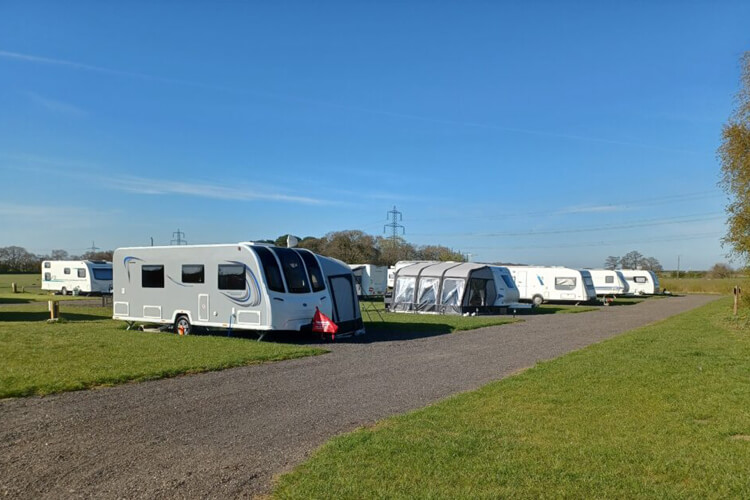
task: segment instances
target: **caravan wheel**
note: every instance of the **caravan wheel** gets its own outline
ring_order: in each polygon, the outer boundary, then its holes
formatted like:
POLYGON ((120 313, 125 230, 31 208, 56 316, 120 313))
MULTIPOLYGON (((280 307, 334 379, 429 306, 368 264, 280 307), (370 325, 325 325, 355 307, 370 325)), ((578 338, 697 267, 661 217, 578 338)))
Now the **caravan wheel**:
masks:
POLYGON ((533 307, 537 307, 541 306, 544 301, 542 296, 540 295, 534 295, 532 299, 532 305, 533 307))
POLYGON ((66 287, 62 287, 60 291, 60 294, 63 296, 67 295, 67 291, 66 287))
POLYGON ((183 315, 177 316, 174 326, 174 332, 178 334, 185 335, 190 335, 192 328, 190 322, 187 316, 183 315))

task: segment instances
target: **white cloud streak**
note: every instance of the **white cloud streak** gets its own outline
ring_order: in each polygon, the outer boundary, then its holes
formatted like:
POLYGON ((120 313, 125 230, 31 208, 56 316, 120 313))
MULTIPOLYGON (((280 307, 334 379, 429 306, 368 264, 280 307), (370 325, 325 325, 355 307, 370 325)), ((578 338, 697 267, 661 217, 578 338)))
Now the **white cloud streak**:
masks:
POLYGON ((27 91, 23 93, 28 96, 32 102, 50 111, 75 116, 83 116, 87 114, 83 109, 69 103, 45 97, 31 91, 27 91))

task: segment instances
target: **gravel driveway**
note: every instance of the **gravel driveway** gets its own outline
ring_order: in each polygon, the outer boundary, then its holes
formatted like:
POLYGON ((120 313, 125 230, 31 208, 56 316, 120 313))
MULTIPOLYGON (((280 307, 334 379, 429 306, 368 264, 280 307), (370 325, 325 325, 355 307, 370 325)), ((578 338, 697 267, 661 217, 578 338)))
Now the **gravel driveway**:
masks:
POLYGON ((713 301, 717 296, 690 296, 648 300, 634 306, 610 307, 587 313, 525 317, 525 322, 460 333, 408 339, 385 335, 327 346, 333 351, 327 355, 96 390, 0 401, 0 495, 29 498, 90 497, 247 497, 269 492, 273 477, 301 462, 311 451, 334 435, 372 423, 384 417, 418 408, 459 392, 470 390, 534 364, 713 301))

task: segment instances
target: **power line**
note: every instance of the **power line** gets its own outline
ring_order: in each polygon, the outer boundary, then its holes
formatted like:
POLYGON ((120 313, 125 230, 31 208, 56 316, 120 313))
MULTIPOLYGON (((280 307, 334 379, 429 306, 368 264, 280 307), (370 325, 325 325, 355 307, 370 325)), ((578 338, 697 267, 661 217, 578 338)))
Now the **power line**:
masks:
POLYGON ((405 234, 405 227, 397 222, 403 220, 402 213, 396 209, 396 206, 394 205, 393 209, 387 212, 387 219, 391 218, 389 219, 392 221, 388 224, 384 225, 384 233, 386 233, 388 228, 390 228, 391 234, 391 239, 394 243, 397 241, 399 228, 401 231, 401 235, 405 234))
POLYGON ((95 246, 95 244, 93 240, 92 242, 92 246, 86 249, 92 253, 96 253, 96 251, 100 250, 100 248, 95 246))
POLYGON ((187 245, 187 241, 183 238, 185 238, 185 233, 180 231, 179 227, 177 231, 172 233, 173 238, 170 243, 172 245, 187 245))

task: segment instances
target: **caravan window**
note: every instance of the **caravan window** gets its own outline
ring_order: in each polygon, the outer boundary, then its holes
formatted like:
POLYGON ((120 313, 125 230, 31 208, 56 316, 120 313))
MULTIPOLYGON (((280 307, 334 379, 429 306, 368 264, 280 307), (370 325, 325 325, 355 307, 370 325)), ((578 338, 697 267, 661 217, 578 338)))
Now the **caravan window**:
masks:
POLYGON ((233 264, 231 265, 218 265, 218 288, 221 290, 244 290, 246 285, 245 276, 245 266, 233 264))
POLYGON ((502 278, 508 288, 513 289, 515 288, 515 284, 511 276, 505 274, 501 274, 502 278))
POLYGON ((414 295, 416 278, 412 277, 397 277, 393 299, 394 303, 412 303, 414 299, 414 295))
POLYGON ((92 268, 93 277, 97 280, 113 280, 113 272, 111 268, 92 268))
POLYGON ((437 297, 439 282, 439 278, 431 278, 428 277, 420 279, 418 299, 417 303, 421 306, 435 305, 437 302, 437 297))
POLYGON ((201 284, 205 283, 205 276, 204 265, 182 265, 182 283, 188 283, 201 284))
POLYGON ((315 293, 326 289, 321 269, 314 255, 308 251, 302 250, 296 251, 302 258, 306 266, 312 288, 315 293))
POLYGON ((284 293, 285 289, 280 269, 275 257, 273 255, 267 248, 258 246, 252 248, 261 261, 268 288, 272 291, 284 293))
POLYGON ((51 279, 51 274, 49 272, 45 272, 47 273, 44 273, 44 280, 46 281, 50 281, 51 279))
POLYGON ((574 290, 576 286, 576 281, 577 281, 575 277, 556 277, 555 280, 555 290, 574 290))
POLYGON ((79 269, 81 268, 77 269, 77 277, 80 278, 85 278, 86 276, 86 270, 84 269, 79 269))
POLYGON ((635 276, 632 280, 636 283, 647 283, 648 281, 646 277, 642 276, 635 276))
POLYGON ((70 268, 64 268, 64 274, 69 275, 70 273, 70 268))
POLYGON ((605 276, 605 283, 609 284, 613 284, 614 282, 614 276, 608 275, 609 276, 605 276))
POLYGON ((487 302, 487 280, 483 279, 473 278, 469 280, 469 286, 467 302, 467 306, 485 306, 487 302))
POLYGON ((463 279, 455 279, 447 278, 443 280, 443 285, 440 303, 443 305, 458 306, 463 295, 465 283, 463 279))
POLYGON ((305 270, 301 259, 293 250, 286 248, 274 248, 273 250, 280 259, 287 285, 290 293, 310 293, 310 289, 305 270))
POLYGON ((49 268, 51 267, 51 263, 49 262, 44 262, 44 268, 49 268))
POLYGON ((141 269, 142 271, 142 287, 147 288, 164 288, 164 265, 143 265, 141 269))

